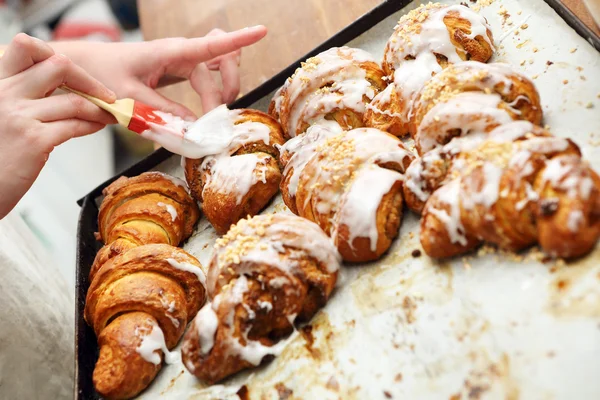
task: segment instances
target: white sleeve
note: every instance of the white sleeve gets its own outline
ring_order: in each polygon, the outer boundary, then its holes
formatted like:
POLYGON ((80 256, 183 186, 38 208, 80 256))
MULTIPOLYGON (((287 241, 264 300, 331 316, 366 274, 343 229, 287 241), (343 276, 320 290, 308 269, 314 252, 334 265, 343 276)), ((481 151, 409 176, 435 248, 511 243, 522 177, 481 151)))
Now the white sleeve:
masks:
POLYGON ((18 215, 12 214, 0 221, 0 399, 54 399, 73 398, 74 337, 74 288, 68 286, 49 256, 45 256, 45 251, 18 215))

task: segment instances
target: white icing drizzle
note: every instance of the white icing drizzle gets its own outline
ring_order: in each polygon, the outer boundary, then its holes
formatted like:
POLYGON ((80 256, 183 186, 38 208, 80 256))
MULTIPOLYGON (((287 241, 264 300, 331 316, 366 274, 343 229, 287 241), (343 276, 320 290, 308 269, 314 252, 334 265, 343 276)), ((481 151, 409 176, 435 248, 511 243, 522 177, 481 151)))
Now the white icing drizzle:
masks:
POLYGON ((219 322, 218 317, 213 308, 213 303, 207 302, 198 313, 194 321, 194 326, 198 333, 201 354, 205 355, 210 352, 214 345, 214 340, 218 325, 219 322))
POLYGON ((233 155, 238 149, 247 144, 261 141, 268 145, 270 141, 270 128, 264 124, 252 121, 245 121, 239 110, 229 110, 223 105, 208 113, 193 126, 194 130, 189 132, 203 147, 203 160, 199 168, 209 172, 203 189, 203 193, 208 190, 219 193, 236 195, 237 204, 240 204, 246 194, 259 181, 266 182, 266 163, 269 158, 266 154, 259 155, 252 153, 237 155, 233 155))
POLYGON ((266 174, 268 155, 249 153, 233 156, 225 156, 214 159, 207 157, 201 167, 211 171, 203 188, 203 195, 208 190, 219 193, 228 194, 235 194, 238 206, 244 197, 255 184, 260 181, 266 183, 266 174))
POLYGON ((177 329, 180 325, 180 321, 172 316, 172 313, 176 310, 175 306, 175 302, 174 300, 170 302, 168 300, 165 296, 163 291, 161 290, 159 294, 160 300, 162 305, 165 309, 166 311, 166 315, 170 320, 175 327, 177 329))
POLYGON ((272 303, 265 301, 260 301, 260 299, 257 303, 258 305, 261 309, 265 309, 268 313, 269 312, 273 309, 273 307, 272 303))
POLYGON ((568 217, 567 226, 571 232, 578 232, 580 228, 584 221, 584 216, 582 211, 580 210, 573 210, 569 213, 568 217))
MULTIPOLYGON (((465 180, 471 184, 471 186, 465 188, 465 192, 462 196, 462 207, 467 210, 473 209, 477 205, 481 205, 487 209, 493 206, 497 202, 499 195, 500 180, 503 174, 503 168, 489 162, 484 162, 482 168, 483 168, 484 182, 483 186, 480 191, 477 191, 474 186, 474 182, 470 180, 465 180)), ((463 184, 465 181, 463 178, 463 184)))
POLYGON ((394 184, 402 179, 402 175, 396 171, 385 169, 373 164, 363 167, 358 171, 350 189, 347 191, 341 205, 337 227, 343 224, 347 226, 349 230, 349 236, 348 243, 352 244, 353 240, 358 237, 364 237, 369 238, 371 251, 376 251, 378 241, 377 211, 384 195, 388 193, 394 184))
POLYGON ((178 215, 177 211, 174 206, 170 204, 166 204, 162 202, 158 202, 157 205, 160 207, 165 207, 167 211, 171 216, 172 222, 173 220, 174 222, 178 215))
POLYGON ((366 77, 366 72, 359 65, 365 62, 375 62, 372 56, 365 51, 344 46, 331 48, 308 60, 302 67, 297 69, 294 75, 286 82, 285 93, 288 100, 288 108, 289 118, 285 129, 291 137, 295 136, 301 121, 310 123, 337 108, 349 109, 362 114, 365 110, 364 97, 371 99, 375 96, 374 91, 366 77), (327 83, 329 87, 320 88, 327 83))
POLYGON ((153 320, 149 320, 150 328, 145 326, 136 328, 135 332, 136 336, 140 336, 142 340, 140 344, 136 349, 136 352, 140 354, 145 361, 158 365, 161 363, 161 359, 159 350, 163 352, 166 364, 174 364, 177 360, 177 353, 173 353, 168 350, 166 346, 164 335, 162 330, 153 320))
MULTIPOLYGON (((295 196, 301 174, 304 168, 316 153, 316 149, 325 139, 334 135, 342 130, 336 130, 329 125, 325 126, 319 124, 309 127, 306 133, 288 140, 284 145, 280 147, 280 153, 288 152, 292 154, 283 171, 283 175, 286 176, 293 170, 287 188, 290 195, 295 196)), ((339 127, 340 125, 333 125, 339 127)))
MULTIPOLYGON (((405 149, 401 142, 389 135, 383 134, 380 130, 369 128, 358 128, 342 134, 341 140, 348 145, 349 149, 345 150, 343 158, 335 161, 337 169, 352 168, 351 164, 361 166, 375 162, 381 154, 385 154, 386 160, 395 162, 402 165, 404 159, 411 156, 409 151, 405 149)), ((314 211, 323 214, 327 214, 334 210, 338 210, 343 192, 337 187, 329 185, 324 185, 317 190, 310 190, 305 201, 305 206, 312 202, 314 211)), ((331 182, 338 173, 334 168, 321 168, 310 176, 306 176, 305 184, 309 187, 318 186, 322 183, 331 182)), ((327 143, 323 143, 323 154, 329 151, 327 143)), ((352 173, 351 169, 340 173, 352 173)))
POLYGON ((180 270, 192 273, 197 276, 198 280, 202 283, 203 286, 206 286, 206 277, 203 271, 200 267, 187 262, 179 261, 169 257, 166 261, 173 267, 180 270))
POLYGON ((431 206, 428 211, 444 224, 447 232, 452 243, 458 243, 463 246, 467 244, 464 227, 462 224, 461 218, 460 197, 461 199, 460 179, 455 179, 441 187, 436 191, 436 195, 440 202, 449 205, 449 212, 443 209, 438 209, 431 206))
POLYGON ((433 108, 429 110, 421 122, 415 138, 416 143, 422 154, 446 143, 449 130, 461 130, 462 135, 474 133, 485 133, 496 126, 512 122, 512 117, 508 112, 498 107, 502 100, 498 94, 486 94, 479 92, 464 92, 452 97, 447 101, 437 103, 433 108))

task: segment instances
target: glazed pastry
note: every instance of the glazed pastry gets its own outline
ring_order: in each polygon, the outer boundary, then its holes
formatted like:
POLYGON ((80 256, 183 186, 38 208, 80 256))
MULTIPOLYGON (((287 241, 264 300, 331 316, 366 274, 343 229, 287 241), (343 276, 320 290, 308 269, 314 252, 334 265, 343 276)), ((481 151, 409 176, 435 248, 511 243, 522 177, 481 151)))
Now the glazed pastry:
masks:
POLYGON ((182 359, 187 369, 199 379, 211 384, 219 381, 239 371, 258 365, 263 361, 278 354, 286 343, 284 339, 292 332, 294 321, 307 321, 326 303, 335 285, 339 266, 339 255, 329 239, 317 225, 305 219, 290 214, 269 214, 241 220, 222 238, 218 239, 209 265, 208 288, 211 301, 201 309, 185 336, 182 348, 182 359))
POLYGON ((98 253, 90 273, 90 280, 99 267, 110 258, 127 250, 140 245, 154 243, 162 243, 177 246, 191 235, 200 213, 197 204, 189 194, 183 181, 160 172, 147 172, 131 178, 121 177, 103 190, 104 197, 100 206, 98 219, 99 231, 96 235, 105 245, 98 253))
POLYGON ((402 194, 403 174, 414 157, 396 137, 372 128, 361 128, 339 133, 317 125, 310 128, 305 135, 291 139, 282 148, 282 160, 285 164, 284 175, 281 186, 284 202, 294 213, 317 223, 334 241, 344 260, 354 262, 361 262, 378 259, 390 246, 397 234, 401 222, 403 203, 402 194))
POLYGON ((183 335, 187 324, 196 314, 205 301, 205 276, 198 261, 181 249, 165 244, 149 244, 135 247, 109 259, 99 267, 91 282, 87 295, 84 317, 97 336, 100 351, 93 375, 94 386, 99 394, 108 399, 125 399, 134 397, 150 384, 160 369, 163 361, 170 363, 176 360, 169 351, 175 347, 183 335))
POLYGON ((583 161, 578 147, 568 139, 558 138, 524 120, 503 125, 490 132, 488 138, 470 149, 463 149, 456 155, 441 159, 446 165, 440 168, 439 185, 426 202, 422 212, 420 240, 425 252, 432 257, 439 258, 449 257, 464 253, 482 242, 487 242, 512 251, 518 251, 537 242, 550 255, 565 258, 577 257, 589 253, 600 235, 600 177, 583 161))
POLYGON ((363 119, 366 104, 378 93, 385 88, 386 84, 383 79, 384 74, 380 67, 370 54, 362 50, 346 47, 330 49, 306 60, 286 82, 282 88, 276 92, 269 109, 269 113, 279 119, 287 136, 292 137, 302 134, 309 126, 326 121, 335 121, 345 130, 364 126, 363 119))
POLYGON ((250 215, 254 215, 264 208, 277 192, 281 177, 281 170, 278 159, 279 152, 276 146, 284 143, 283 133, 278 122, 268 115, 259 111, 247 109, 229 110, 224 105, 210 112, 211 122, 209 128, 216 130, 210 134, 228 135, 230 139, 223 148, 217 148, 214 154, 198 159, 185 159, 185 176, 193 196, 202 203, 203 212, 219 234, 223 234, 240 219, 250 215))
POLYGON ((416 95, 411 114, 410 128, 418 153, 422 154, 438 146, 446 144, 454 137, 474 133, 485 133, 499 125, 518 119, 526 120, 538 126, 542 120, 542 111, 539 95, 532 81, 505 64, 485 64, 473 61, 467 61, 450 66, 429 80, 416 95))
POLYGON ((367 107, 365 118, 366 125, 383 130, 398 136, 406 135, 409 131, 409 115, 415 95, 426 81, 449 65, 468 60, 487 62, 492 56, 494 49, 492 33, 486 19, 467 7, 460 5, 449 6, 436 3, 429 3, 412 10, 401 18, 386 45, 382 66, 387 78, 390 83, 384 91, 377 95, 367 107))

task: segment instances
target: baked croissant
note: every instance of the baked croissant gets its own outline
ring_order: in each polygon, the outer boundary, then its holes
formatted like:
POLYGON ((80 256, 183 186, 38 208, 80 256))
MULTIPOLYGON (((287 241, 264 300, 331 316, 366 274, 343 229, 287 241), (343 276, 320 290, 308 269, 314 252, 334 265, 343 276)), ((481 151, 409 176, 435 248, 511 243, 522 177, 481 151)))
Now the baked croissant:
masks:
POLYGON ((129 249, 143 244, 158 243, 163 243, 177 246, 191 235, 200 213, 198 206, 186 190, 185 182, 160 172, 145 172, 138 176, 128 178, 122 176, 103 190, 104 198, 100 206, 98 220, 99 230, 97 238, 106 244, 98 253, 90 273, 91 280, 100 265, 104 264, 108 259, 129 249))
POLYGON ((414 157, 396 137, 372 128, 359 128, 347 132, 337 133, 315 124, 302 136, 291 139, 281 148, 282 160, 285 164, 284 175, 281 186, 284 202, 295 213, 317 223, 333 240, 345 261, 360 262, 378 259, 390 246, 397 234, 401 222, 403 203, 402 194, 403 174, 414 157))
POLYGON ((467 7, 460 5, 444 5, 437 3, 429 3, 413 10, 401 17, 386 45, 382 65, 383 69, 390 84, 368 104, 365 119, 366 125, 383 130, 398 136, 406 135, 409 131, 409 115, 415 95, 426 81, 449 65, 467 60, 486 62, 490 59, 494 51, 492 32, 485 18, 479 15, 467 7))
POLYGON ((240 219, 249 215, 254 215, 264 208, 277 192, 281 176, 281 168, 278 160, 279 152, 276 147, 284 142, 283 132, 278 122, 268 115, 259 111, 250 109, 228 110, 223 106, 216 123, 227 126, 227 130, 231 130, 232 140, 224 151, 198 159, 185 159, 185 175, 192 194, 197 200, 202 202, 202 210, 218 234, 223 234, 240 219))
POLYGON ((158 372, 165 357, 174 357, 168 351, 173 349, 182 337, 187 324, 196 314, 205 301, 205 276, 198 261, 181 249, 165 244, 150 244, 135 247, 111 258, 99 267, 91 282, 87 295, 84 316, 86 321, 95 331, 100 349, 92 380, 97 392, 107 399, 124 399, 134 397, 149 385, 158 372))
POLYGON ((474 61, 468 61, 451 65, 427 81, 416 95, 411 112, 410 131, 414 138, 417 151, 422 154, 438 146, 449 142, 453 137, 466 135, 472 132, 487 132, 497 126, 518 119, 525 120, 537 125, 541 124, 542 112, 539 95, 532 81, 505 64, 496 63, 486 64, 474 61))
POLYGON ((380 67, 370 54, 362 50, 344 46, 332 48, 306 60, 286 82, 282 88, 277 91, 269 107, 269 113, 279 119, 287 136, 292 137, 302 134, 310 126, 324 120, 335 121, 345 130, 364 126, 363 119, 366 104, 378 93, 385 88, 384 74, 380 67))
POLYGON ((425 252, 432 257, 439 258, 449 257, 464 253, 484 241, 512 251, 518 251, 537 242, 545 252, 557 257, 568 258, 584 255, 592 249, 600 235, 600 178, 581 157, 580 149, 569 140, 555 137, 526 121, 519 121, 503 125, 491 131, 485 140, 470 148, 462 148, 458 154, 440 158, 438 183, 425 205, 422 213, 420 241, 425 252))
POLYGON ((278 354, 285 344, 284 338, 292 332, 294 320, 305 321, 311 318, 327 301, 335 285, 339 266, 339 255, 330 240, 317 225, 305 219, 290 214, 269 214, 241 220, 222 238, 218 239, 210 262, 207 285, 211 301, 201 309, 184 338, 182 349, 182 359, 187 369, 198 378, 212 384, 244 369, 258 365, 263 361, 278 354))

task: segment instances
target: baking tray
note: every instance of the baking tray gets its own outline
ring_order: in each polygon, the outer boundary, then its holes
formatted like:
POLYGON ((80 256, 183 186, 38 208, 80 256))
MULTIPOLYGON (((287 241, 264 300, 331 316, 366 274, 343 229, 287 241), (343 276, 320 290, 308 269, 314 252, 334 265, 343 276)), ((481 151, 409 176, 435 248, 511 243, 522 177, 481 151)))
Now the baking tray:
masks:
MULTIPOLYGON (((600 251, 596 250, 587 257, 571 265, 542 262, 535 249, 518 256, 495 253, 464 257, 440 264, 425 257, 412 257, 419 248, 417 216, 407 212, 398 238, 386 256, 376 263, 345 269, 339 286, 328 305, 307 326, 298 330, 281 356, 268 365, 236 375, 222 384, 205 389, 179 364, 164 366, 150 388, 139 397, 145 399, 306 398, 315 399, 462 398, 600 398, 600 273, 600 251)), ((492 25, 498 52, 494 61, 508 62, 533 78, 541 95, 546 120, 555 134, 574 138, 596 170, 600 170, 600 81, 600 39, 558 0, 533 1, 497 0, 480 11, 492 25), (511 24, 497 13, 500 5, 509 11, 511 24), (518 36, 513 33, 521 26, 518 36)), ((93 332, 82 319, 89 271, 100 244, 92 235, 97 229, 98 203, 103 189, 121 175, 134 176, 148 170, 160 170, 182 177, 178 158, 162 148, 117 176, 101 184, 78 202, 81 207, 77 240, 75 399, 97 399, 91 378, 97 355, 97 342, 93 332)), ((272 95, 305 59, 331 47, 346 44, 371 51, 378 59, 398 17, 423 2, 387 0, 260 86, 232 104, 231 108, 251 107, 265 110, 272 95)), ((206 265, 216 236, 205 219, 201 219, 195 233, 183 247, 206 265)), ((284 211, 280 196, 264 212, 284 211)), ((440 1, 453 4, 459 1, 440 1)))

